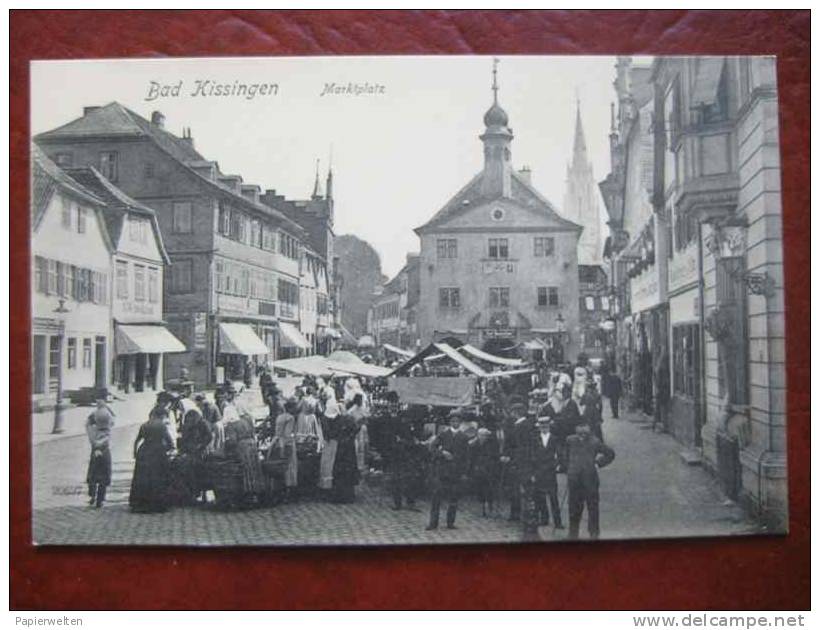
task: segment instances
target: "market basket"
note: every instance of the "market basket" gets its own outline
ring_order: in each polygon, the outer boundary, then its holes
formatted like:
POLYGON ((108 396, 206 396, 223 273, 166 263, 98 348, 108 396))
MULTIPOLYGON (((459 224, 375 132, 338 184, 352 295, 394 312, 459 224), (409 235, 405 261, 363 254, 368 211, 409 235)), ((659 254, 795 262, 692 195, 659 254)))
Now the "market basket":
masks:
POLYGON ((208 463, 210 481, 215 495, 216 507, 225 509, 237 506, 241 504, 244 492, 242 467, 239 462, 229 461, 212 461, 208 463))

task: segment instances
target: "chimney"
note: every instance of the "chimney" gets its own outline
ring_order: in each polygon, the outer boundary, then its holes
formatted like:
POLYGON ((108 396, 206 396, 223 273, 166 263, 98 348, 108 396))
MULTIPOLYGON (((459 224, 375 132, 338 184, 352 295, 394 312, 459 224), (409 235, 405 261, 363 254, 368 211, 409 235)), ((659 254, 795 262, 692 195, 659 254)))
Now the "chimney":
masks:
POLYGON ((259 203, 261 189, 258 185, 248 184, 242 184, 240 188, 242 196, 254 202, 255 203, 259 203))
POLYGON ((527 185, 532 185, 532 172, 529 166, 525 165, 525 166, 521 168, 518 172, 527 185))
POLYGON ((192 147, 194 146, 193 137, 192 139, 191 131, 190 127, 183 127, 182 134, 182 139, 184 140, 192 147))
POLYGON ((151 123, 155 126, 161 129, 165 127, 164 126, 165 116, 159 111, 153 111, 151 115, 151 123))
POLYGON ((100 106, 85 106, 83 109, 83 116, 86 116, 100 109, 100 106))

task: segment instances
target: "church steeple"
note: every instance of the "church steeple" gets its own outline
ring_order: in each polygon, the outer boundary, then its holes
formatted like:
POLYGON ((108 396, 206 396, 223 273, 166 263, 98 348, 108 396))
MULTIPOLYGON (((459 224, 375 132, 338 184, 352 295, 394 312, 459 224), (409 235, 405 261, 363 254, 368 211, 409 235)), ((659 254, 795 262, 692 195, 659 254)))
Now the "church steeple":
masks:
POLYGON ((576 117, 574 141, 572 162, 571 169, 587 168, 589 164, 587 149, 580 110, 580 99, 576 98, 576 117))
POLYGON ((322 194, 321 185, 319 177, 319 172, 320 160, 317 158, 316 163, 315 178, 314 187, 312 195, 312 199, 322 199, 322 194))
POLYGON ((589 159, 580 110, 580 99, 576 99, 576 116, 572 158, 567 170, 567 176, 563 215, 568 219, 579 224, 584 228, 579 241, 578 250, 579 264, 593 265, 600 264, 602 254, 601 225, 598 201, 598 189, 594 180, 592 165, 589 159))
POLYGON ((512 131, 508 126, 509 120, 506 112, 498 103, 498 91, 497 68, 499 61, 496 57, 493 61, 493 80, 492 84, 493 98, 493 103, 484 116, 485 131, 480 137, 484 145, 485 164, 483 173, 481 189, 483 196, 492 198, 497 197, 509 197, 511 193, 511 154, 509 146, 513 137, 512 131))

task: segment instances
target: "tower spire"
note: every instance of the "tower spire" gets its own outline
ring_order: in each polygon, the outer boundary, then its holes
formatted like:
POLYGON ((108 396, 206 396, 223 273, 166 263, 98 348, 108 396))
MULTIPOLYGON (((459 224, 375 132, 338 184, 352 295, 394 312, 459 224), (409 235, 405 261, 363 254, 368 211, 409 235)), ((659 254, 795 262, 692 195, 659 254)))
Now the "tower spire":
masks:
POLYGON ((321 187, 319 177, 319 171, 320 161, 317 157, 316 163, 314 187, 312 195, 312 199, 319 199, 322 195, 321 191, 321 187))
POLYGON ((492 69, 493 79, 492 87, 493 95, 493 101, 497 106, 498 100, 498 93, 497 72, 498 64, 500 60, 494 56, 493 61, 493 71, 492 69))
POLYGON ((580 108, 580 99, 576 99, 576 121, 574 139, 573 149, 572 168, 585 168, 588 164, 587 148, 585 140, 585 136, 582 123, 580 108))
POLYGON ((329 152, 328 167, 325 190, 326 199, 332 200, 333 192, 333 174, 332 170, 333 148, 331 143, 329 152))

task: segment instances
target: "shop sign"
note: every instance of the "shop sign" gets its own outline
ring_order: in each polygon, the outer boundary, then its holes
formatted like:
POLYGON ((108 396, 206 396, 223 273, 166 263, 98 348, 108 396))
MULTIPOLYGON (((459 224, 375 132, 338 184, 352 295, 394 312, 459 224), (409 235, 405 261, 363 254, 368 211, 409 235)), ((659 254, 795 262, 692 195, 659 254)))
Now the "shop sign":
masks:
POLYGON ((633 278, 630 283, 631 287, 631 303, 633 312, 640 312, 657 306, 661 302, 660 289, 657 269, 654 266, 647 271, 633 278))
POLYGON ((697 251, 697 245, 693 244, 683 250, 676 252, 672 259, 669 260, 669 287, 670 291, 687 285, 696 282, 698 278, 697 251))
POLYGON ((203 312, 193 313, 193 344, 195 349, 205 349, 207 344, 207 314, 203 312))

